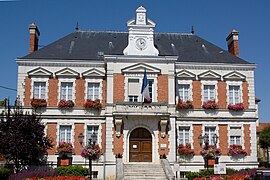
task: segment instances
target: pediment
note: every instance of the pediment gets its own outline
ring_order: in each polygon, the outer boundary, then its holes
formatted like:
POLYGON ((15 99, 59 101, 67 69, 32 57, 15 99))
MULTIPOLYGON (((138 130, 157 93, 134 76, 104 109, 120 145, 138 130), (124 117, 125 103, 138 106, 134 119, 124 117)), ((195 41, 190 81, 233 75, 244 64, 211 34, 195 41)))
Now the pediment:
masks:
POLYGON ((240 80, 241 81, 246 79, 246 76, 238 72, 234 71, 232 72, 231 72, 223 76, 224 79, 227 80, 240 80))
POLYGON ((82 73, 82 76, 85 77, 104 77, 105 75, 105 73, 95 68, 91 68, 93 69, 90 69, 82 73))
POLYGON ((39 68, 36 68, 32 70, 31 70, 27 73, 29 77, 30 76, 48 76, 49 77, 53 75, 53 73, 48 70, 41 67, 37 67, 39 68))
POLYGON ((140 64, 137 64, 123 68, 121 71, 123 72, 121 73, 144 73, 145 68, 146 70, 146 72, 149 73, 156 74, 160 74, 161 72, 162 71, 158 68, 142 63, 138 63, 140 64))
POLYGON ((213 71, 209 70, 210 71, 207 71, 198 75, 198 78, 201 79, 213 79, 217 80, 221 79, 221 75, 220 75, 217 73, 213 71))
POLYGON ((62 69, 56 72, 55 73, 56 76, 67 76, 68 77, 73 76, 78 77, 79 75, 79 73, 69 68, 66 68, 62 69))
POLYGON ((186 70, 184 70, 177 72, 176 75, 177 78, 186 79, 196 79, 196 75, 195 74, 191 72, 186 70))

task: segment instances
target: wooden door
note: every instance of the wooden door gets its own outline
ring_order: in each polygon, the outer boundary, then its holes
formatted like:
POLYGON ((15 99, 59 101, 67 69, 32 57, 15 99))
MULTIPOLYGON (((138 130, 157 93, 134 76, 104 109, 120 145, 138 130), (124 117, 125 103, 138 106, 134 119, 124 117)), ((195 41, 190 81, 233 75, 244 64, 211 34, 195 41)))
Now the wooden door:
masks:
POLYGON ((138 128, 134 130, 133 130, 130 136, 129 151, 130 149, 129 156, 130 162, 152 162, 152 137, 149 131, 144 128, 138 128))

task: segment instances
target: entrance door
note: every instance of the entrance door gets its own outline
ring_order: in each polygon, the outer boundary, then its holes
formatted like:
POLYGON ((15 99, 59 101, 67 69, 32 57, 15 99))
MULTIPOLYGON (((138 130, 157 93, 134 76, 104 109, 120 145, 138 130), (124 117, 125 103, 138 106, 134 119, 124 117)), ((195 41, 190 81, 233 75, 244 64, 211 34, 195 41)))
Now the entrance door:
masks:
POLYGON ((147 129, 143 128, 137 128, 131 132, 129 143, 129 158, 130 162, 152 162, 152 138, 151 134, 147 129))

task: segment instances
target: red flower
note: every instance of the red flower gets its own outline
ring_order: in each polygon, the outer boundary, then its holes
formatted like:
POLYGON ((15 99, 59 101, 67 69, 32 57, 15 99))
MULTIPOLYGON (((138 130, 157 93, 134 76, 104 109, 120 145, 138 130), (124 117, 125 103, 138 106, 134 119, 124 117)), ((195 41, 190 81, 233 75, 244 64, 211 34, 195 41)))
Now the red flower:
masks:
POLYGON ((209 101, 205 101, 202 106, 204 109, 218 109, 218 106, 216 102, 214 101, 216 100, 207 100, 209 101))
POLYGON ((85 103, 84 104, 85 109, 86 108, 101 109, 102 108, 102 104, 100 103, 100 99, 97 99, 94 101, 90 99, 87 99, 85 103))
POLYGON ((45 99, 33 99, 35 98, 31 99, 31 105, 33 108, 34 109, 40 108, 43 107, 47 107, 47 103, 45 99))
POLYGON ((64 100, 60 100, 59 104, 58 102, 58 107, 61 108, 67 108, 74 107, 74 102, 71 100, 66 100, 68 101, 64 100))
POLYGON ((229 104, 228 107, 229 110, 237 111, 241 111, 244 110, 244 104, 242 103, 238 103, 236 104, 232 105, 234 104, 229 104))
POLYGON ((180 144, 179 143, 178 150, 178 154, 181 156, 190 156, 188 157, 193 156, 195 155, 195 154, 193 149, 191 149, 191 145, 187 143, 186 145, 180 144))
POLYGON ((188 101, 183 101, 180 99, 179 98, 177 105, 176 105, 178 109, 193 109, 194 108, 192 102, 193 101, 187 100, 188 101))
POLYGON ((57 148, 58 153, 72 153, 73 149, 73 147, 71 143, 67 142, 60 142, 57 148))
POLYGON ((234 156, 242 154, 242 155, 246 156, 247 154, 246 150, 244 150, 242 149, 242 145, 234 144, 232 146, 231 144, 228 151, 228 155, 230 156, 234 156))

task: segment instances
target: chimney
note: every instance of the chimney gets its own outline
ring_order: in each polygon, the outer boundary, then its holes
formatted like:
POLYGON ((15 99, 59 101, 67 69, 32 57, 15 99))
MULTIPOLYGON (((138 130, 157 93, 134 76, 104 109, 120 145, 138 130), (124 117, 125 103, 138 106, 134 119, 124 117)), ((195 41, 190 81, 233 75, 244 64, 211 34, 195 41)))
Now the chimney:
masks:
POLYGON ((29 53, 33 53, 34 51, 38 50, 38 42, 40 33, 37 26, 36 26, 34 22, 29 25, 30 38, 30 42, 29 53))
POLYGON ((239 33, 237 30, 233 29, 226 39, 228 47, 228 49, 229 53, 230 53, 238 57, 239 55, 238 41, 238 37, 239 33))

